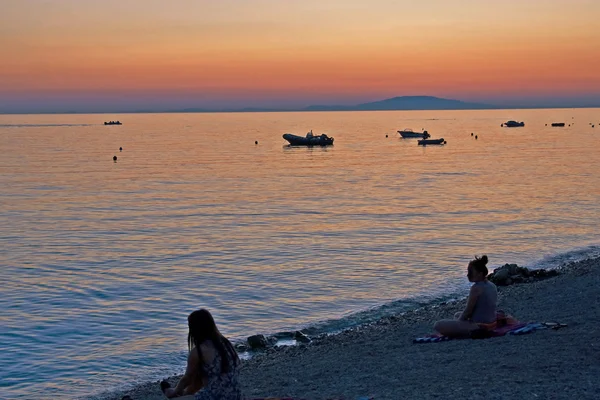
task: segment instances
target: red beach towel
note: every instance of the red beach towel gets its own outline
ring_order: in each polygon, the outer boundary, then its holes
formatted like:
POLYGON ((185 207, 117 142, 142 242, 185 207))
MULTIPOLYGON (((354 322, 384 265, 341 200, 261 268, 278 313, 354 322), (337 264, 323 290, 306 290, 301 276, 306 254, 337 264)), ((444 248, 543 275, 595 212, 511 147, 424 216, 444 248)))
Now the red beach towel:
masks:
MULTIPOLYGON (((506 334, 521 328, 525 327, 528 323, 523 323, 515 319, 515 318, 501 310, 498 310, 496 317, 496 321, 489 324, 477 324, 480 326, 480 330, 473 332, 472 339, 478 339, 496 337, 505 336, 506 334)), ((438 334, 434 334, 414 339, 412 343, 432 343, 452 340, 452 338, 438 334)))

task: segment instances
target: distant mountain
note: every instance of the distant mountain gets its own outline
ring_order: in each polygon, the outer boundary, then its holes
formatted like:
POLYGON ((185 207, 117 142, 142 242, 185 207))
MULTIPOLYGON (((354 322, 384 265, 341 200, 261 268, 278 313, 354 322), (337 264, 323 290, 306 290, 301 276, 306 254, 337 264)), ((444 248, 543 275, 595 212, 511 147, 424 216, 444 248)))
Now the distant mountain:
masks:
POLYGON ((447 99, 430 96, 401 96, 374 102, 360 104, 356 106, 356 110, 450 110, 473 109, 485 109, 492 108, 492 106, 478 103, 472 103, 451 99, 447 99))
MULTIPOLYGON (((465 102, 458 100, 441 98, 430 96, 401 96, 378 101, 354 105, 312 105, 307 107, 285 108, 261 107, 231 108, 216 109, 202 108, 191 108, 164 110, 139 109, 134 111, 130 110, 117 110, 111 111, 117 113, 151 113, 155 112, 178 113, 215 113, 244 112, 248 113, 253 112, 279 112, 302 111, 366 111, 389 110, 451 110, 512 108, 506 106, 502 107, 486 104, 465 102)), ((41 111, 42 110, 33 113, 65 113, 65 111, 59 110, 53 110, 41 111)), ((107 113, 107 111, 86 111, 86 113, 107 113)), ((25 111, 22 113, 31 113, 31 111, 25 111)), ((4 113, 8 113, 0 110, 0 114, 4 113)), ((78 113, 78 111, 73 111, 69 113, 78 113)))
POLYGON ((165 110, 157 109, 121 109, 97 111, 83 110, 66 111, 62 109, 30 110, 0 110, 0 114, 65 114, 89 113, 94 114, 119 113, 232 113, 269 112, 334 111, 364 111, 407 110, 470 110, 493 109, 525 109, 548 108, 600 108, 600 98, 594 98, 578 101, 573 100, 557 99, 528 104, 507 103, 501 104, 489 104, 468 102, 452 99, 448 99, 431 96, 400 96, 383 100, 353 105, 313 105, 306 107, 292 107, 288 108, 264 107, 224 108, 220 109, 208 108, 190 108, 165 110))
POLYGON ((301 109, 251 108, 211 110, 207 109, 191 108, 174 111, 175 112, 256 112, 313 111, 366 111, 389 110, 453 110, 476 109, 485 109, 496 108, 493 106, 484 104, 464 102, 459 100, 441 98, 430 96, 401 96, 374 102, 360 104, 352 106, 334 105, 312 105, 301 109))
POLYGON ((452 110, 475 109, 489 109, 495 107, 490 105, 477 103, 472 103, 451 99, 447 99, 430 96, 400 96, 379 101, 360 104, 353 106, 339 106, 315 105, 304 108, 303 111, 366 111, 389 110, 452 110))

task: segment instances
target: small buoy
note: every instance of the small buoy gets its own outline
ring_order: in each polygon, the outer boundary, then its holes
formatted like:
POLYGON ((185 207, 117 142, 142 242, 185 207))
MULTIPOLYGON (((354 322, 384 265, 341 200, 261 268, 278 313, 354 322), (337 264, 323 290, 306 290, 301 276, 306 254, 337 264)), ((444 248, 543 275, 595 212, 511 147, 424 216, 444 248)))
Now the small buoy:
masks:
POLYGON ((388 134, 386 134, 386 138, 388 138, 388 134))
POLYGON ((122 149, 123 150, 121 146, 119 149, 122 153, 122 149))
POLYGON ((475 137, 476 141, 478 138, 478 136, 476 134, 475 137))
POLYGON ((115 156, 117 155, 113 156, 113 161, 116 162, 117 160, 117 156, 115 156))
POLYGON ((547 124, 544 125, 547 126, 547 124))
POLYGON ((255 141, 255 145, 258 145, 258 141, 255 141))
POLYGON ((475 135, 473 134, 475 133, 471 133, 471 136, 475 135))
POLYGON ((571 125, 572 124, 567 125, 570 127, 571 125))
POLYGON ((499 125, 502 127, 503 127, 504 124, 499 125))

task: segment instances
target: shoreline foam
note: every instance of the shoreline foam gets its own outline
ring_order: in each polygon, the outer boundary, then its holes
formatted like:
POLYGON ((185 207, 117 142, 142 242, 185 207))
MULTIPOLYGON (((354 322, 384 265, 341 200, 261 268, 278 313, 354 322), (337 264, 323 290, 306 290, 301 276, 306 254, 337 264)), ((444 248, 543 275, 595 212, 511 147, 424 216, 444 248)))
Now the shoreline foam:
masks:
MULTIPOLYGON (((433 304, 350 329, 335 335, 323 335, 307 345, 274 347, 243 362, 240 376, 247 397, 292 396, 308 399, 324 399, 334 397, 353 399, 362 396, 373 396, 377 399, 427 398, 506 398, 514 396, 540 398, 594 398, 600 391, 600 344, 595 333, 600 322, 600 307, 597 296, 600 285, 600 257, 567 264, 560 267, 562 274, 550 279, 499 288, 499 306, 524 321, 558 321, 569 325, 558 331, 549 330, 518 337, 505 337, 486 340, 465 340, 419 345, 412 345, 412 338, 432 331, 432 322, 449 316, 464 307, 465 299, 433 304)), ((149 382, 126 392, 136 400, 157 400, 163 398, 156 382, 149 382)), ((94 396, 89 399, 119 399, 125 392, 94 396)))

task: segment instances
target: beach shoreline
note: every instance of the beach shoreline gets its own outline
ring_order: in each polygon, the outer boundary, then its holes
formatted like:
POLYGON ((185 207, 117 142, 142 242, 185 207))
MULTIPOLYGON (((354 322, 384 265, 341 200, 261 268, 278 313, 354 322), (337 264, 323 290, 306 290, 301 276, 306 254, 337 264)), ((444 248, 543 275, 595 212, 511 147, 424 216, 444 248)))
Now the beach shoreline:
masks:
MULTIPOLYGON (((499 288, 499 307, 525 322, 558 321, 569 326, 559 330, 545 330, 522 336, 509 336, 485 340, 457 340, 443 343, 413 344, 412 338, 432 333, 432 325, 436 320, 450 317, 465 306, 465 298, 432 304, 330 335, 321 335, 308 344, 271 347, 242 362, 241 381, 247 398, 285 396, 313 400, 333 398, 356 399, 363 396, 371 396, 376 399, 423 398, 506 398, 514 396, 530 398, 596 398, 600 392, 600 342, 596 333, 600 317, 600 307, 597 296, 600 285, 600 257, 561 265, 558 277, 499 288)), ((119 399, 126 393, 136 400, 156 400, 164 398, 156 382, 148 382, 130 390, 93 396, 89 400, 119 399)), ((170 377, 173 383, 178 377, 170 377)))

